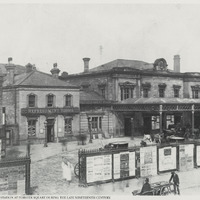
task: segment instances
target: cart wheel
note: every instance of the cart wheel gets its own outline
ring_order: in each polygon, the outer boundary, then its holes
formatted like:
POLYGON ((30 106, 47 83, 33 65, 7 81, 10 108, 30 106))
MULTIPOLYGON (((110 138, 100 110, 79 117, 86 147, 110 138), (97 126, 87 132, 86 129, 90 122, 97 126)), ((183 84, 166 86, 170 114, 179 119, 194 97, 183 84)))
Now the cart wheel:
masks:
POLYGON ((161 196, 165 196, 170 194, 169 189, 166 187, 162 187, 164 188, 161 188, 160 196, 161 194, 161 196))
POLYGON ((77 163, 74 168, 74 173, 76 177, 79 177, 79 165, 80 167, 79 163, 77 163))

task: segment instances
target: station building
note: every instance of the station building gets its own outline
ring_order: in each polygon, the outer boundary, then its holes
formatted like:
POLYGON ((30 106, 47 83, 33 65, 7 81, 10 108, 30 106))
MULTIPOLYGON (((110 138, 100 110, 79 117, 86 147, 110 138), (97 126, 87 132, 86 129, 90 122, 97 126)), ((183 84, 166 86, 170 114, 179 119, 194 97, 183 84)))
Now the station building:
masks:
POLYGON ((91 69, 89 67, 90 58, 84 58, 84 71, 80 73, 68 75, 65 71, 59 78, 67 82, 81 87, 82 91, 86 91, 88 94, 95 93, 95 96, 81 97, 80 102, 80 131, 88 129, 89 118, 92 124, 92 133, 97 134, 101 133, 105 136, 115 136, 113 137, 127 136, 132 137, 145 134, 149 134, 152 132, 162 132, 163 129, 167 129, 171 126, 179 124, 183 126, 191 126, 192 132, 199 128, 200 120, 200 73, 196 72, 192 73, 180 73, 180 56, 175 54, 173 69, 169 69, 166 60, 163 58, 156 59, 154 63, 147 63, 142 61, 118 59, 91 69))

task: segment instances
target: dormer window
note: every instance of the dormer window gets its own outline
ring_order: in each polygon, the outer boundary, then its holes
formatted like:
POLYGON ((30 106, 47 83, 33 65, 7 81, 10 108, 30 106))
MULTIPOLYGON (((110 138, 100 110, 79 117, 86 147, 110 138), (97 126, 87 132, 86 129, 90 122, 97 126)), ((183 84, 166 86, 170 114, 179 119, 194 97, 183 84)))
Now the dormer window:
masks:
POLYGON ((36 107, 36 95, 35 94, 32 94, 28 95, 28 107, 36 107))
POLYGON ((53 107, 54 105, 54 95, 53 94, 49 94, 48 96, 47 94, 47 107, 53 107))
POLYGON ((129 98, 133 98, 135 96, 133 95, 135 84, 128 82, 124 82, 126 83, 120 83, 119 86, 120 84, 121 96, 121 100, 124 100, 129 98))
POLYGON ((66 96, 65 94, 65 106, 72 106, 72 95, 71 94, 67 94, 66 96))

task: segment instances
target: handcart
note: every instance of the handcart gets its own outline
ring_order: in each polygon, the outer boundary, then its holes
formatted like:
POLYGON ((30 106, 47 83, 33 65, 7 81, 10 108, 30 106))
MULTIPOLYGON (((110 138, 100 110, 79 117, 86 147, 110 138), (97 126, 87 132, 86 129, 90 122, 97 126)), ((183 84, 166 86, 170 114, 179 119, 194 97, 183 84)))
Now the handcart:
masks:
POLYGON ((174 192, 173 185, 174 184, 166 181, 162 181, 160 182, 156 182, 151 184, 151 186, 152 190, 148 191, 145 192, 141 194, 140 191, 141 190, 135 190, 131 193, 135 196, 141 195, 144 196, 142 195, 157 196, 163 196, 168 195, 174 192))

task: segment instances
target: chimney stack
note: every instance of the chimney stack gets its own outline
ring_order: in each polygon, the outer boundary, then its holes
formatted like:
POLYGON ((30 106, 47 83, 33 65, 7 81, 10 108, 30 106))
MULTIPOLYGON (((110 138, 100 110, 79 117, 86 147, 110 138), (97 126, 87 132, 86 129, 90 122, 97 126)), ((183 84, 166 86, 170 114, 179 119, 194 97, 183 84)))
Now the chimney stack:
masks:
POLYGON ((26 73, 28 73, 32 71, 33 71, 33 65, 29 63, 26 65, 26 73))
POLYGON ((89 64, 90 58, 83 58, 84 64, 84 72, 89 72, 89 64))
POLYGON ((59 76, 60 71, 57 67, 57 63, 54 63, 53 65, 53 69, 51 69, 51 71, 49 72, 51 72, 53 77, 56 78, 60 77, 59 76))
POLYGON ((14 75, 15 69, 15 65, 11 63, 12 59, 10 56, 8 59, 8 65, 7 63, 5 67, 7 71, 7 80, 9 85, 13 85, 14 81, 14 75))
POLYGON ((174 55, 174 71, 176 72, 180 72, 180 56, 178 55, 174 55))

